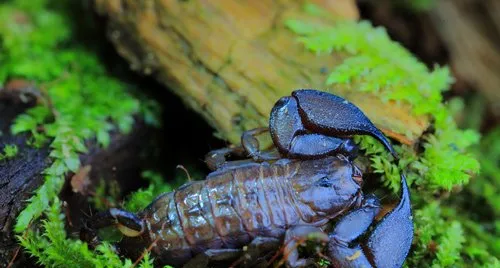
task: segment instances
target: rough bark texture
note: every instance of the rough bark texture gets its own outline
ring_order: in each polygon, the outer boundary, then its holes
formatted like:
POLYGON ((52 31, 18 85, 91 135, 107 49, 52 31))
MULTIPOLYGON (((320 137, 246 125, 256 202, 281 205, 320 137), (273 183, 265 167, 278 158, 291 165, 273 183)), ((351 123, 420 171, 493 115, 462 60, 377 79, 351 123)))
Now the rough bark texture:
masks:
POLYGON ((495 116, 500 117, 500 76, 498 75, 500 68, 500 1, 494 0, 445 0, 441 1, 436 1, 436 5, 431 11, 431 17, 439 32, 446 44, 450 52, 451 64, 459 77, 465 80, 484 94, 487 98, 495 116))
POLYGON ((25 146, 27 136, 21 135, 14 136, 10 135, 10 125, 15 116, 28 107, 25 105, 14 105, 9 102, 0 102, 0 134, 0 148, 3 148, 5 144, 16 144, 19 149, 18 156, 11 160, 0 161, 0 266, 5 267, 10 260, 17 246, 12 229, 16 215, 23 208, 24 202, 38 186, 42 184, 43 178, 40 174, 50 163, 47 158, 49 152, 47 147, 39 150, 31 147, 25 146))
MULTIPOLYGON (((0 267, 6 267, 19 247, 12 231, 16 216, 25 207, 25 202, 43 182, 43 177, 39 174, 52 163, 48 157, 49 151, 47 147, 36 149, 26 145, 26 136, 22 135, 11 136, 10 131, 10 125, 13 119, 28 107, 23 105, 15 105, 8 101, 0 101, 0 130, 2 134, 0 138, 0 149, 6 144, 16 144, 19 149, 18 155, 12 160, 0 161, 0 267)), ((81 157, 82 166, 89 165, 93 167, 90 176, 91 180, 104 178, 108 180, 118 178, 121 184, 125 183, 122 188, 124 190, 137 187, 140 171, 139 167, 140 163, 138 157, 144 148, 144 140, 151 140, 152 130, 143 126, 140 122, 134 128, 133 132, 127 135, 113 134, 109 147, 104 150, 97 146, 94 141, 87 142, 89 153, 81 157)), ((76 219, 81 219, 82 217, 75 215, 87 211, 88 205, 84 202, 86 198, 79 194, 71 192, 71 186, 67 182, 61 198, 68 202, 73 213, 69 215, 76 219)), ((24 267, 26 259, 21 252, 16 261, 16 266, 24 267)), ((75 220, 74 225, 78 226, 80 222, 75 220)))
MULTIPOLYGON (((324 86, 327 73, 324 68, 333 68, 341 62, 344 56, 339 52, 331 56, 318 57, 307 51, 297 41, 297 36, 284 27, 286 19, 301 19, 309 17, 301 8, 306 1, 240 1, 222 0, 218 1, 130 0, 95 0, 96 10, 110 19, 107 26, 110 38, 119 53, 129 61, 131 68, 146 75, 151 75, 178 95, 193 109, 199 113, 217 130, 219 135, 233 143, 238 143, 241 131, 260 126, 266 126, 270 109, 279 98, 298 88, 319 88, 345 97, 357 105, 389 136, 407 144, 413 144, 428 126, 427 118, 410 116, 409 108, 383 102, 376 96, 351 90, 347 86, 329 89, 324 86)), ((354 0, 316 0, 316 4, 322 6, 336 18, 357 19, 359 15, 354 0)))

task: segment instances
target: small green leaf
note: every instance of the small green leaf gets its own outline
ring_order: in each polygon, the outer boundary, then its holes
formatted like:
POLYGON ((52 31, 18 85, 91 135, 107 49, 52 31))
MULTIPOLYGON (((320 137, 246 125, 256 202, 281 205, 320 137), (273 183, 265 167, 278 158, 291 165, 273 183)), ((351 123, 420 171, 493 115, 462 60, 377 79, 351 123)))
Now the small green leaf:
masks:
POLYGON ((72 142, 71 143, 76 151, 80 153, 87 153, 88 151, 85 145, 81 139, 75 136, 75 137, 72 138, 72 142))
POLYGON ((56 176, 60 176, 64 175, 67 170, 64 161, 64 159, 56 159, 49 168, 44 171, 44 173, 49 175, 56 176))
POLYGON ((4 154, 2 155, 7 159, 14 158, 18 153, 18 147, 14 144, 6 144, 3 150, 4 154))
POLYGON ((80 160, 78 156, 71 156, 63 159, 65 164, 66 164, 67 168, 73 172, 77 172, 80 166, 80 160))
POLYGON ((122 133, 127 134, 131 131, 134 121, 133 117, 129 115, 125 116, 124 116, 119 119, 118 124, 119 128, 122 133))
POLYGON ((98 143, 104 148, 107 148, 109 145, 110 141, 110 137, 109 133, 105 130, 101 130, 97 132, 97 139, 98 143))
POLYGON ((37 121, 32 117, 28 115, 24 114, 19 116, 18 116, 15 121, 11 128, 11 133, 14 135, 24 132, 35 130, 37 126, 37 121))

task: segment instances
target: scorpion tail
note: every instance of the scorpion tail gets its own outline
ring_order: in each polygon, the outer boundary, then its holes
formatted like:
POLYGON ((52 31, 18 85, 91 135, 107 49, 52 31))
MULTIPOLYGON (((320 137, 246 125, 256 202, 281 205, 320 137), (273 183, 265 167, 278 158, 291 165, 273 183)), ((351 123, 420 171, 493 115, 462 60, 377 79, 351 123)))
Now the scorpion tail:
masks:
POLYGON ((401 173, 401 198, 399 204, 380 221, 373 232, 368 239, 367 246, 371 254, 370 254, 376 267, 401 267, 403 264, 410 249, 413 239, 414 231, 410 201, 410 195, 405 176, 401 173))
POLYGON ((97 213, 90 220, 85 223, 80 232, 80 240, 87 242, 90 247, 94 248, 102 243, 97 233, 98 229, 100 229, 108 226, 117 225, 122 234, 126 236, 131 237, 137 236, 143 233, 145 228, 143 221, 134 214, 120 209, 112 208, 111 209, 97 213))

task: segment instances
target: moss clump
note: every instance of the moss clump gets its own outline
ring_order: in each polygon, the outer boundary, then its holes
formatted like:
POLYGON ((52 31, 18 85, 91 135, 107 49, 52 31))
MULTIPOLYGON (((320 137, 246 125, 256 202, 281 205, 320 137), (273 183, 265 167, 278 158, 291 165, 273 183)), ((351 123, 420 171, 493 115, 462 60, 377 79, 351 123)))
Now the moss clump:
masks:
MULTIPOLYGON (((411 186, 419 191, 413 191, 412 200, 415 216, 416 235, 413 247, 407 262, 412 267, 432 267, 466 266, 472 263, 498 265, 498 261, 490 251, 485 250, 480 254, 469 254, 474 241, 467 236, 474 222, 452 213, 442 213, 441 202, 435 195, 467 184, 471 177, 479 173, 479 163, 470 148, 479 142, 480 136, 477 131, 470 129, 463 130, 458 128, 448 107, 443 103, 442 92, 448 90, 453 79, 450 75, 448 68, 436 66, 430 70, 399 44, 391 40, 385 30, 380 27, 373 27, 368 21, 336 21, 329 25, 300 20, 289 20, 286 25, 299 36, 299 40, 309 50, 318 54, 344 53, 349 56, 330 73, 324 84, 328 86, 348 84, 350 88, 378 96, 383 100, 410 105, 415 115, 425 115, 432 119, 434 128, 430 134, 426 134, 422 137, 423 147, 415 149, 405 145, 395 145, 395 149, 401 155, 401 159, 397 165, 393 163, 393 157, 376 141, 370 137, 356 136, 355 140, 370 158, 372 171, 380 174, 385 185, 395 192, 399 190, 399 173, 404 170, 411 186)), ((306 5, 305 9, 317 16, 323 16, 324 12, 318 12, 319 8, 311 5, 306 5)), ((446 211, 456 211, 455 205, 450 205, 446 211)), ((484 248, 486 241, 480 241, 484 248)))
POLYGON ((132 212, 137 212, 143 209, 150 203, 159 195, 166 192, 171 192, 174 187, 172 184, 165 184, 163 179, 160 174, 156 173, 152 171, 144 171, 142 175, 145 179, 149 181, 148 187, 143 189, 136 191, 129 196, 124 206, 125 209, 132 212))
MULTIPOLYGON (((60 210, 61 203, 57 197, 51 201, 48 209, 44 211, 46 218, 42 221, 41 228, 37 231, 29 231, 24 234, 20 240, 23 247, 33 255, 37 257, 38 263, 47 267, 133 267, 133 262, 129 259, 123 260, 114 252, 109 244, 105 243, 97 247, 95 253, 89 250, 87 244, 79 240, 69 239, 66 234, 64 226, 64 216, 60 210)), ((148 253, 146 253, 140 267, 153 267, 148 253)))
MULTIPOLYGON (((130 132, 134 122, 133 115, 142 114, 146 122, 156 125, 155 111, 156 105, 150 101, 140 101, 127 91, 128 86, 108 75, 103 65, 96 56, 73 40, 72 34, 75 30, 71 16, 66 13, 72 6, 72 1, 56 1, 40 0, 30 1, 12 0, 0 4, 0 86, 11 78, 28 80, 35 83, 45 97, 45 104, 34 107, 17 117, 11 128, 12 133, 30 133, 30 144, 34 146, 43 146, 49 144, 52 163, 44 172, 45 181, 29 200, 25 209, 19 214, 15 226, 21 245, 43 265, 62 267, 132 267, 132 260, 120 260, 108 244, 101 245, 96 252, 90 251, 84 243, 66 236, 58 195, 63 185, 66 173, 79 171, 80 165, 79 154, 87 152, 85 141, 94 138, 103 148, 110 144, 110 131, 130 132), (42 215, 46 216, 42 222, 38 220, 42 215)), ((143 267, 152 267, 152 261, 147 253, 139 266, 143 267)), ((13 150, 9 149, 5 151, 12 155, 13 150)))
POLYGON ((6 144, 3 149, 3 153, 0 153, 0 161, 2 160, 6 160, 11 159, 16 157, 18 153, 18 147, 14 144, 6 144))

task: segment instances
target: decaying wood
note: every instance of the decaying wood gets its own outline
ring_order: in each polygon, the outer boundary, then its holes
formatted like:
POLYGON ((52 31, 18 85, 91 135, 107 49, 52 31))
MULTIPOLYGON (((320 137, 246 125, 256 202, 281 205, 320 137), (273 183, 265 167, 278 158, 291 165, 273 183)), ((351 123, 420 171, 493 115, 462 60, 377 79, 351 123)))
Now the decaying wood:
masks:
POLYGON ((26 136, 20 135, 14 136, 10 135, 10 125, 14 117, 28 107, 28 105, 14 105, 10 102, 1 101, 0 104, 0 148, 7 144, 14 144, 18 146, 19 150, 18 156, 13 159, 0 161, 0 266, 5 267, 12 257, 18 247, 12 230, 15 218, 18 212, 23 208, 24 202, 39 185, 43 182, 43 177, 39 173, 51 163, 47 161, 49 151, 46 147, 40 150, 31 147, 25 146, 26 140, 26 136))
POLYGON ((500 68, 500 1, 494 0, 443 0, 441 1, 436 1, 435 7, 431 11, 431 16, 442 37, 446 43, 450 53, 451 63, 458 76, 468 82, 483 93, 489 101, 493 113, 500 118, 500 78, 499 74, 500 68))
MULTIPOLYGON (((362 108, 376 124, 388 135, 404 143, 413 144, 429 125, 427 118, 411 116, 408 107, 383 102, 376 96, 351 90, 347 87, 326 88, 324 84, 326 77, 325 68, 330 70, 342 62, 345 56, 340 53, 319 57, 307 51, 297 41, 297 37, 285 27, 284 22, 289 19, 311 19, 326 22, 327 18, 313 18, 304 12, 302 7, 306 1, 270 1, 238 1, 226 0, 214 1, 194 0, 190 1, 158 0, 95 0, 96 11, 109 18, 108 25, 109 35, 118 52, 128 60, 132 69, 154 77, 178 95, 193 109, 199 113, 217 130, 219 135, 233 143, 238 143, 242 130, 267 125, 269 110, 279 98, 298 88, 319 88, 343 96, 362 108)), ((331 18, 357 19, 359 15, 354 0, 318 0, 313 2, 323 7, 332 14, 331 18)))
MULTIPOLYGON (((44 181, 41 172, 50 165, 51 161, 48 157, 49 152, 48 147, 38 149, 26 145, 27 135, 10 135, 10 126, 14 118, 25 110, 30 105, 22 105, 17 102, 3 99, 0 103, 0 149, 6 144, 14 144, 18 146, 19 152, 15 158, 8 160, 0 160, 0 267, 6 267, 19 247, 14 235, 13 228, 17 215, 26 206, 26 201, 44 181)), ((126 183, 125 187, 136 188, 140 181, 140 165, 139 156, 144 148, 144 140, 150 140, 153 132, 150 128, 144 127, 139 121, 132 132, 127 135, 115 133, 111 135, 111 143, 106 149, 102 149, 93 141, 89 141, 87 145, 89 152, 81 157, 82 166, 92 166, 90 177, 93 181, 103 178, 110 180, 119 178, 120 183, 126 183)), ((74 205, 71 210, 75 230, 80 223, 83 211, 88 211, 88 204, 83 202, 86 198, 81 195, 72 191, 69 179, 61 196, 64 201, 74 205)), ((16 266, 25 267, 26 256, 21 251, 16 259, 16 266)), ((67 177, 71 178, 72 174, 67 177)))

